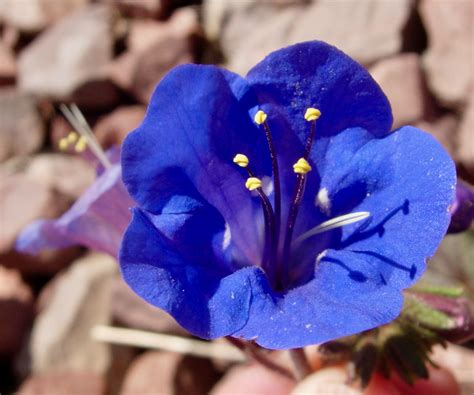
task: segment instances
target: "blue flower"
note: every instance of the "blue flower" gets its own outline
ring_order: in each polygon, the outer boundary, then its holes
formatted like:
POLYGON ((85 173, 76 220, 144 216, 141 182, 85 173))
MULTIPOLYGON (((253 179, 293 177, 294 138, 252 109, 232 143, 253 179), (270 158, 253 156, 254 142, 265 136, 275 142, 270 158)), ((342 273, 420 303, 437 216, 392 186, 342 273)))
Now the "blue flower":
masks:
POLYGON ((391 133, 392 118, 390 105, 380 88, 360 65, 335 48, 319 41, 295 45, 272 53, 248 73, 246 79, 215 66, 185 65, 173 69, 156 88, 142 125, 128 136, 121 151, 124 182, 138 206, 123 239, 120 255, 121 271, 127 283, 144 299, 168 312, 191 333, 209 339, 227 335, 252 340, 269 349, 284 349, 318 343, 366 330, 389 322, 399 314, 403 301, 401 291, 420 277, 446 231, 450 220, 449 207, 454 198, 455 170, 451 159, 433 138, 409 125, 391 133))
POLYGON ((59 218, 51 220, 40 219, 27 226, 18 237, 16 243, 16 249, 21 252, 31 254, 36 254, 43 250, 79 245, 107 253, 113 256, 117 256, 122 237, 131 217, 129 208, 135 204, 128 194, 122 181, 122 174, 119 156, 120 150, 116 148, 109 151, 108 155, 112 162, 105 169, 100 165, 97 179, 72 206, 72 207, 59 218))

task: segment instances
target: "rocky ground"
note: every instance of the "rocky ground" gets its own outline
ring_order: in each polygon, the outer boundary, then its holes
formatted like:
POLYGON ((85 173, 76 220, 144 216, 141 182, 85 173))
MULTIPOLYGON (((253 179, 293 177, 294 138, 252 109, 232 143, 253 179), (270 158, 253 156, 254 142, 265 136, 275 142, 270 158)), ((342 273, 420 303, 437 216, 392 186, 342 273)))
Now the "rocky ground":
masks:
MULTIPOLYGON (((36 257, 25 256, 14 251, 13 244, 20 230, 34 219, 56 217, 66 210, 94 179, 94 170, 79 157, 58 151, 58 141, 71 130, 58 111, 59 103, 76 103, 85 114, 100 142, 105 148, 122 141, 125 135, 140 123, 154 85, 173 67, 186 62, 217 63, 243 74, 270 51, 300 41, 321 39, 337 46, 366 66, 382 87, 392 103, 396 127, 407 124, 415 125, 433 134, 455 159, 460 177, 474 184, 474 5, 471 1, 403 0, 382 1, 284 0, 264 1, 224 0, 188 1, 184 0, 2 0, 0 7, 0 393, 49 394, 207 394, 230 366, 216 361, 95 342, 90 337, 91 328, 99 324, 110 324, 187 336, 172 319, 141 301, 121 281, 115 260, 107 256, 75 248, 47 252, 36 257)), ((447 239, 433 265, 431 278, 460 280, 474 297, 474 239, 472 232, 447 239)), ((473 379, 461 369, 474 363, 474 358, 467 349, 454 349, 438 358, 455 368, 467 391, 473 379)))

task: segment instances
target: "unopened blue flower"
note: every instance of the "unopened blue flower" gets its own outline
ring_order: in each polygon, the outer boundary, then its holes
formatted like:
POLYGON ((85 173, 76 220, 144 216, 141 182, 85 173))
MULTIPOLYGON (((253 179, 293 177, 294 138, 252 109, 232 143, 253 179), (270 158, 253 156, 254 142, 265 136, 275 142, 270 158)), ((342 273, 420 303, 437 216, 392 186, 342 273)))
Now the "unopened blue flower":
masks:
POLYGON ((456 188, 456 197, 454 203, 451 207, 451 216, 452 214, 451 222, 448 229, 448 233, 459 233, 468 230, 472 225, 474 221, 474 191, 472 187, 466 183, 460 180, 459 179, 456 188))
MULTIPOLYGON (((107 253, 115 257, 118 255, 119 247, 125 230, 131 218, 130 209, 134 204, 123 183, 120 159, 120 147, 115 147, 104 153, 96 145, 97 157, 92 156, 91 161, 97 164, 97 177, 95 181, 71 207, 60 217, 56 219, 41 219, 33 222, 22 231, 16 242, 16 249, 21 252, 31 254, 36 254, 43 250, 79 245, 107 253)), ((76 147, 83 148, 87 146, 88 138, 76 142, 76 147)), ((81 130, 81 125, 77 123, 77 119, 72 118, 72 122, 81 130)), ((90 139, 89 143, 94 144, 90 139)))
POLYGON ((382 325, 398 316, 403 302, 401 292, 420 277, 446 231, 450 220, 449 207, 454 198, 455 172, 452 160, 433 138, 412 126, 390 132, 392 117, 389 103, 379 87, 362 67, 335 48, 320 42, 306 42, 274 52, 250 71, 245 79, 215 66, 186 65, 175 68, 160 82, 152 98, 143 124, 126 138, 122 153, 123 177, 128 190, 138 204, 123 240, 120 256, 122 275, 134 291, 150 303, 165 310, 194 335, 210 339, 228 335, 256 341, 261 346, 274 349, 292 348, 326 341, 382 325))

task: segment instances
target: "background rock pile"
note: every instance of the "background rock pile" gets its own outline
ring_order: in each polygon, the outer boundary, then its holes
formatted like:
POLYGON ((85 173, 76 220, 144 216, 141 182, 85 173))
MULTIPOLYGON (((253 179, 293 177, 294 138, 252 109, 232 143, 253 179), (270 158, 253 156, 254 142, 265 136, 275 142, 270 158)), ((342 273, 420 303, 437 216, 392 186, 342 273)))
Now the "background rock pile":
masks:
MULTIPOLYGON (((382 87, 392 104, 396 126, 413 124, 433 134, 445 147, 456 161, 460 177, 474 184, 474 5, 471 1, 403 0, 381 1, 285 0, 263 1, 231 0, 121 0, 0 0, 0 372, 0 393, 5 394, 15 390, 28 394, 109 394, 178 393, 207 394, 229 366, 215 361, 109 345, 92 341, 89 334, 94 325, 111 324, 187 336, 167 315, 147 305, 131 293, 119 277, 116 262, 110 257, 76 248, 46 252, 36 257, 20 255, 12 249, 19 231, 34 219, 57 216, 64 212, 94 179, 94 169, 78 157, 60 152, 56 145, 71 129, 58 111, 58 104, 75 102, 82 109, 104 148, 122 142, 126 134, 140 123, 155 85, 173 66, 189 62, 221 64, 242 74, 271 51, 296 42, 320 39, 335 45, 366 66, 382 87)), ((431 278, 437 281, 460 280, 474 297, 474 237, 472 233, 447 238, 432 266, 431 278)), ((460 365, 473 363, 473 356, 465 350, 460 365)))

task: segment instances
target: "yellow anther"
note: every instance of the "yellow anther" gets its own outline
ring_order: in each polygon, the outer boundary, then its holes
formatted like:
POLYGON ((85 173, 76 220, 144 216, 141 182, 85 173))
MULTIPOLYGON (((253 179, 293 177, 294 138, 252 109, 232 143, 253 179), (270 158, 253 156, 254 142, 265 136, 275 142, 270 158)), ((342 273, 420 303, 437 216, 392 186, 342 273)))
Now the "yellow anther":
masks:
POLYGON ((233 158, 233 162, 237 164, 239 166, 244 168, 248 166, 249 162, 249 160, 247 156, 243 154, 238 154, 233 158))
POLYGON ((311 121, 317 120, 321 115, 321 113, 318 109, 314 108, 308 108, 305 113, 304 117, 306 121, 310 122, 311 121))
POLYGON ((67 140, 69 144, 75 144, 78 139, 78 134, 76 132, 72 131, 67 135, 67 140))
POLYGON ((294 172, 298 174, 305 174, 312 170, 312 168, 306 159, 302 158, 300 158, 293 166, 294 172))
POLYGON ((81 153, 84 152, 87 147, 87 139, 83 136, 81 136, 76 143, 74 148, 77 153, 81 153))
POLYGON ((263 124, 266 120, 267 118, 267 114, 264 112, 260 110, 255 114, 255 115, 254 119, 255 123, 259 125, 263 124))
POLYGON ((262 183, 260 179, 256 177, 249 177, 246 182, 245 185, 248 190, 252 191, 256 189, 261 187, 262 183))
POLYGON ((64 137, 60 139, 58 143, 58 146, 61 151, 65 151, 69 147, 69 143, 67 139, 67 138, 64 137))

